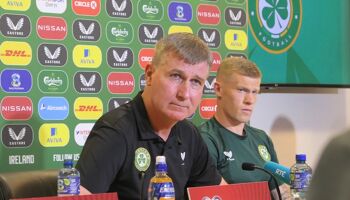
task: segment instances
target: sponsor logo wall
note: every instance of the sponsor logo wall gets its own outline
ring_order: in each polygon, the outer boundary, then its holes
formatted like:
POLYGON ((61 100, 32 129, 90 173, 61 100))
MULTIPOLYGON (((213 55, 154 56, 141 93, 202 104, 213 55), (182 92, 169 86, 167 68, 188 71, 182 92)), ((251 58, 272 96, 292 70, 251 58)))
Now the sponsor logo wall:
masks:
POLYGON ((214 60, 210 76, 206 82, 203 92, 203 100, 196 112, 189 119, 198 124, 212 116, 216 109, 216 102, 213 87, 215 80, 215 74, 222 59, 228 56, 248 56, 247 2, 243 0, 203 0, 199 1, 141 0, 70 0, 51 1, 45 0, 2 0, 0 4, 0 98, 0 135, 0 172, 36 169, 61 168, 64 158, 72 158, 76 161, 95 121, 104 113, 130 101, 145 85, 143 71, 154 55, 154 45, 161 38, 173 32, 190 32, 199 36, 212 50, 214 60))

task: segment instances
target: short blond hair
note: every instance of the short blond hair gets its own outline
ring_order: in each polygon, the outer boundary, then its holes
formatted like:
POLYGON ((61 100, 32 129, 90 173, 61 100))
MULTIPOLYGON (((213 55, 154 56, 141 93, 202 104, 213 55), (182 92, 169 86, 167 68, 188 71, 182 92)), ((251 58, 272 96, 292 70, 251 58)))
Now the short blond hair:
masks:
POLYGON ((262 78, 262 74, 260 70, 255 63, 245 58, 241 57, 228 57, 223 60, 222 61, 217 72, 217 77, 215 78, 219 81, 231 76, 233 73, 237 73, 241 75, 246 76, 253 78, 262 78))
POLYGON ((152 60, 152 64, 156 66, 159 64, 166 53, 171 53, 175 56, 180 60, 182 60, 186 63, 194 65, 203 62, 207 62, 209 67, 211 66, 213 59, 210 51, 206 43, 205 43, 198 37, 190 33, 174 33, 167 36, 167 37, 163 38, 157 42, 155 49, 155 54, 152 60))

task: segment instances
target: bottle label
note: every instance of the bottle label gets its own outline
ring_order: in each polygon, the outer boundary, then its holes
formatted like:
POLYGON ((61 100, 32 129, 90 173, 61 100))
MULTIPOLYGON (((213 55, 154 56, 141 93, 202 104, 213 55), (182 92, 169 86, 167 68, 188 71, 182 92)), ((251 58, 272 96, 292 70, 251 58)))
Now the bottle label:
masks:
POLYGON ((80 177, 76 176, 70 176, 66 177, 59 177, 57 183, 58 190, 57 191, 58 195, 79 195, 80 193, 80 177))
POLYGON ((291 175, 291 189, 303 190, 307 188, 311 179, 311 174, 307 172, 296 172, 292 174, 291 175))
POLYGON ((175 192, 174 187, 172 182, 163 182, 161 183, 150 183, 152 184, 151 186, 152 192, 151 196, 151 200, 160 200, 167 199, 167 200, 171 199, 175 200, 175 192))

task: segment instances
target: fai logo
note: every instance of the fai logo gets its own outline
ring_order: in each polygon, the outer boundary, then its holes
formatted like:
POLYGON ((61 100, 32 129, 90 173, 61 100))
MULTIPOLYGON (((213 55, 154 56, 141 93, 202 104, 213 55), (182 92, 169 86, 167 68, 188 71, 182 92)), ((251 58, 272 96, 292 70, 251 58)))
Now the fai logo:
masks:
POLYGON ((66 64, 67 58, 67 50, 65 46, 61 44, 49 44, 43 43, 45 44, 40 44, 40 46, 38 48, 38 59, 40 63, 41 64, 45 66, 62 66, 66 64))
POLYGON ((0 60, 6 65, 19 65, 23 66, 27 65, 31 62, 32 58, 32 51, 31 47, 28 43, 24 42, 16 42, 6 41, 1 44, 0 49, 0 60))
POLYGON ((32 145, 33 139, 33 132, 32 127, 26 124, 9 124, 4 127, 1 132, 2 134, 2 142, 6 147, 13 148, 19 148, 28 147, 32 145))
POLYGON ((52 1, 44 0, 36 0, 36 5, 40 12, 46 13, 50 13, 61 14, 65 12, 67 7, 67 0, 50 0, 52 1))
POLYGON ((22 96, 7 96, 1 99, 1 113, 2 117, 6 120, 27 120, 31 118, 32 116, 33 110, 33 106, 32 101, 30 98, 22 96))
POLYGON ((111 98, 109 101, 108 106, 108 110, 110 111, 117 108, 122 105, 127 103, 132 99, 130 98, 123 97, 120 97, 116 98, 111 98))
POLYGON ((173 22, 181 22, 186 23, 191 21, 192 19, 192 8, 190 4, 189 3, 175 2, 171 2, 168 7, 168 11, 169 19, 173 22))
POLYGON ((225 32, 225 44, 228 50, 235 50, 242 51, 246 50, 248 46, 248 38, 247 33, 241 30, 231 29, 230 29, 225 32))
POLYGON ((209 48, 218 48, 220 44, 221 39, 220 38, 220 32, 218 30, 214 29, 209 29, 201 28, 198 33, 198 36, 207 44, 209 48))
POLYGON ((271 161, 271 156, 268 150, 265 145, 259 145, 258 147, 258 151, 262 159, 266 161, 267 163, 267 161, 271 161))
POLYGON ((98 46, 88 45, 76 45, 73 50, 73 62, 77 67, 82 68, 97 68, 101 65, 102 61, 102 54, 101 50, 98 46))
POLYGON ((244 10, 239 8, 235 8, 229 7, 225 9, 225 20, 227 25, 232 26, 242 27, 243 26, 246 24, 246 15, 244 10))
POLYGON ((102 116, 103 112, 103 105, 102 100, 96 97, 80 97, 76 99, 74 103, 74 113, 77 119, 82 120, 96 120, 102 116))
POLYGON ((134 164, 136 168, 140 171, 141 171, 145 172, 149 167, 151 162, 151 158, 149 153, 148 150, 142 147, 140 147, 136 149, 135 153, 134 164))
POLYGON ((78 15, 97 16, 100 12, 101 7, 101 3, 100 0, 72 0, 72 8, 74 13, 78 15))
POLYGON ((31 73, 27 70, 19 69, 6 69, 2 71, 1 76, 1 85, 4 91, 7 92, 28 92, 31 90, 32 86, 32 77, 31 73))
POLYGON ((279 54, 284 52, 291 48, 295 42, 299 34, 302 21, 302 0, 282 0, 278 1, 258 0, 248 0, 249 7, 250 23, 250 27, 252 31, 252 34, 259 45, 265 50, 270 53, 279 54))
POLYGON ((217 103, 215 98, 204 98, 206 99, 202 99, 202 100, 199 107, 199 113, 202 119, 209 119, 214 115, 216 111, 217 103))
POLYGON ((122 22, 116 22, 112 21, 107 24, 107 28, 106 30, 107 34, 107 38, 110 42, 115 43, 120 43, 127 44, 131 42, 133 38, 133 29, 130 23, 122 22))
POLYGON ((213 62, 211 68, 211 72, 217 72, 218 69, 221 63, 222 57, 221 59, 221 55, 217 52, 212 51, 213 62))
POLYGON ((107 84, 109 92, 113 94, 130 94, 134 91, 135 83, 134 77, 132 73, 126 72, 113 72, 109 74, 107 78, 107 84))
POLYGON ((29 19, 27 16, 23 15, 3 14, 0 18, 0 30, 3 35, 7 37, 15 37, 24 38, 28 37, 31 31, 31 24, 29 19))
POLYGON ((74 76, 74 86, 76 91, 80 93, 99 93, 101 89, 102 85, 101 81, 101 77, 99 73, 95 72, 77 72, 74 76))
POLYGON ((39 134, 39 140, 40 144, 44 147, 63 147, 67 145, 69 141, 70 137, 70 133, 69 129, 67 125, 62 123, 45 123, 40 126, 38 136, 39 134))
POLYGON ((160 21, 163 17, 163 15, 164 9, 161 1, 157 0, 139 0, 138 3, 138 14, 141 19, 149 20, 153 20, 160 21))
POLYGON ((134 60, 134 56, 132 50, 129 48, 110 47, 107 52, 107 62, 110 67, 115 68, 130 68, 133 64, 134 60))
POLYGON ((31 0, 1 0, 0 2, 0 6, 1 8, 6 10, 21 11, 25 11, 29 9, 31 4, 31 0))
POLYGON ((43 16, 38 19, 36 28, 38 36, 42 39, 57 40, 64 40, 67 34, 67 24, 64 18, 58 17, 49 17, 43 16))
POLYGON ((132 12, 132 4, 131 0, 107 0, 106 3, 106 9, 109 16, 113 17, 128 18, 131 16, 132 12))
POLYGON ((198 21, 200 24, 211 25, 217 25, 219 24, 221 19, 220 16, 220 11, 218 7, 214 5, 212 5, 200 4, 197 9, 197 17, 198 21))
POLYGON ((214 95, 215 93, 214 87, 216 80, 215 76, 209 76, 207 80, 206 79, 205 84, 203 90, 203 94, 205 94, 214 95))
POLYGON ((97 21, 91 20, 83 20, 79 19, 81 20, 75 20, 73 24, 73 34, 76 40, 87 41, 95 41, 99 40, 100 36, 101 28, 100 30, 100 25, 97 21))
POLYGON ((68 77, 66 73, 66 72, 59 70, 44 70, 39 73, 38 78, 38 87, 42 93, 64 93, 68 88, 68 77))
POLYGON ((154 44, 160 39, 163 37, 163 30, 161 26, 159 25, 145 24, 141 24, 139 27, 139 40, 144 44, 154 44))
POLYGON ((63 120, 67 118, 69 114, 69 104, 67 100, 63 97, 43 97, 39 100, 38 107, 38 112, 41 119, 46 120, 63 120))

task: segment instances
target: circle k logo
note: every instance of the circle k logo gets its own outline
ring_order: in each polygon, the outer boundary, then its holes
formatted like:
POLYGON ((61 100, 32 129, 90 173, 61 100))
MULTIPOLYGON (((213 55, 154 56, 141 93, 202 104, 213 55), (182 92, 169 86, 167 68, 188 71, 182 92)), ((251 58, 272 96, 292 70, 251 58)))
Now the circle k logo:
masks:
POLYGON ((27 120, 31 118, 33 113, 33 108, 32 101, 30 98, 22 96, 7 96, 2 99, 1 104, 1 113, 2 117, 6 120, 27 120))
POLYGON ((135 82, 133 74, 132 74, 128 72, 124 73, 118 72, 113 72, 109 74, 107 78, 107 82, 108 90, 113 94, 128 94, 132 93, 135 87, 135 82))
POLYGON ((146 66, 151 63, 152 60, 155 53, 155 50, 151 48, 142 48, 139 53, 139 56, 138 57, 139 63, 142 69, 145 69, 146 66))
POLYGON ((200 104, 199 111, 199 115, 200 113, 201 118, 205 119, 209 119, 215 114, 217 105, 217 100, 214 98, 206 98, 208 99, 203 99, 200 104))
POLYGON ((74 13, 78 15, 97 16, 100 12, 101 7, 101 3, 100 0, 72 0, 72 8, 74 13))

